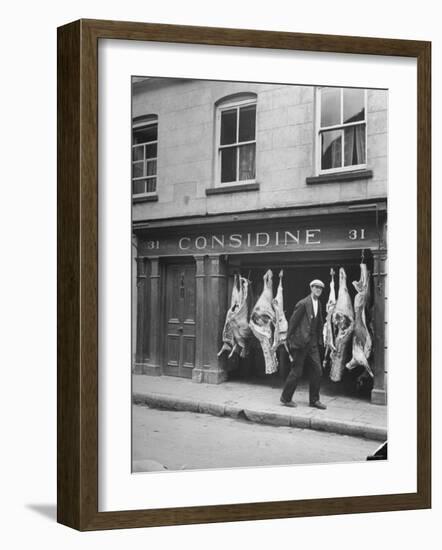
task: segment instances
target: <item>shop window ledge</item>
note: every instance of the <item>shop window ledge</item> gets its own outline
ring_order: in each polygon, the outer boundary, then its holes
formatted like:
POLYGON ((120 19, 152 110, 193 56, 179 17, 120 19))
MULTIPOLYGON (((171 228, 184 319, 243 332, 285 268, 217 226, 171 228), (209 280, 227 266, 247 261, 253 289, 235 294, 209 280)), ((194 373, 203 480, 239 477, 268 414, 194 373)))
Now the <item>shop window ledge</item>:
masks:
POLYGON ((158 200, 158 195, 154 194, 156 195, 151 195, 139 196, 135 195, 132 197, 132 201, 133 203, 152 202, 157 202, 158 200))
POLYGON ((338 172, 327 174, 323 174, 316 176, 306 178, 306 183, 310 185, 313 184, 318 184, 338 182, 344 182, 357 180, 362 179, 368 179, 373 177, 373 171, 368 169, 364 169, 360 170, 351 171, 343 172, 338 172))
POLYGON ((205 192, 207 196, 214 195, 241 192, 257 191, 260 187, 260 183, 252 183, 248 184, 233 185, 224 187, 207 188, 205 192))

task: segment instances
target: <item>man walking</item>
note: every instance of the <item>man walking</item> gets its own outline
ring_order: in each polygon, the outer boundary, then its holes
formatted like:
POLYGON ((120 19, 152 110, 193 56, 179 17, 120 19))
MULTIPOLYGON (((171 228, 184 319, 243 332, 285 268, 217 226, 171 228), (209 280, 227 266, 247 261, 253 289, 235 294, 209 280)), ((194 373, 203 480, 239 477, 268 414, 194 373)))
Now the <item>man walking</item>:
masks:
POLYGON ((323 323, 322 308, 319 299, 325 285, 322 281, 316 279, 310 282, 311 294, 298 302, 289 321, 287 342, 293 358, 291 369, 284 386, 280 400, 284 406, 293 407, 298 406, 292 399, 306 362, 310 368, 309 401, 310 406, 320 409, 326 409, 325 405, 321 403, 319 395, 322 372, 319 349, 324 344, 322 335, 323 323))

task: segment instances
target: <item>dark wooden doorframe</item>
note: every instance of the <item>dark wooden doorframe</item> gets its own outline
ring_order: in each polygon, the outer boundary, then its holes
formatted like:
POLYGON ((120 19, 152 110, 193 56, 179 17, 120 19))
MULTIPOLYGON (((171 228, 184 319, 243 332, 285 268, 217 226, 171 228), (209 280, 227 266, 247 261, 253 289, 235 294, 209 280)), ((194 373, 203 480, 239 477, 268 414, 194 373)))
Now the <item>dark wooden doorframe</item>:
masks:
POLYGON ((193 260, 182 262, 170 263, 166 265, 165 291, 164 300, 165 308, 164 325, 164 366, 163 373, 167 375, 190 378, 192 377, 192 371, 195 366, 196 311, 196 266, 193 260))

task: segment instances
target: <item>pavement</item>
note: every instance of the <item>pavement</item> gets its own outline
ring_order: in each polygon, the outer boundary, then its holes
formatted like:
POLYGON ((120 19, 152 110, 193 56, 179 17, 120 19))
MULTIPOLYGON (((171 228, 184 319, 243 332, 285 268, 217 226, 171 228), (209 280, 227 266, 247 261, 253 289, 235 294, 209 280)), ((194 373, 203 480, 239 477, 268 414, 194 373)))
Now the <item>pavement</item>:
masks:
POLYGON ((387 440, 387 406, 371 404, 367 399, 343 395, 331 385, 323 385, 321 392, 321 401, 327 405, 327 410, 320 410, 309 407, 307 384, 302 384, 297 388, 294 398, 298 405, 295 409, 282 406, 279 402, 281 387, 272 387, 268 384, 237 381, 229 381, 218 385, 195 382, 189 379, 167 376, 134 375, 132 392, 134 404, 161 409, 187 411, 210 414, 221 417, 225 416, 269 425, 284 426, 324 431, 382 441, 387 440))

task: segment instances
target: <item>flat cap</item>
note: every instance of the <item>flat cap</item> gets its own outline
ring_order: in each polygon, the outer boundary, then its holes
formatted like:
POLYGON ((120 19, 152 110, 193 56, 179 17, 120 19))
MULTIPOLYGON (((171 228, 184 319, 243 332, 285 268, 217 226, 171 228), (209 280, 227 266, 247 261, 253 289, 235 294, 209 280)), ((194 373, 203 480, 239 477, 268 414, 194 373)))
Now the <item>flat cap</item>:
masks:
POLYGON ((317 286, 323 288, 325 287, 324 283, 320 280, 319 279, 315 279, 310 282, 310 287, 315 286, 317 286))

